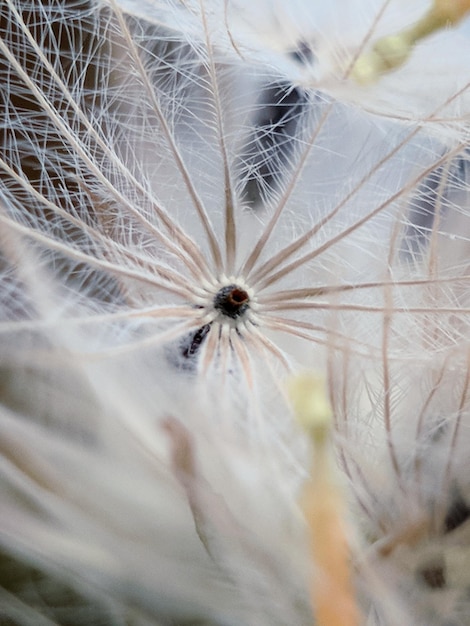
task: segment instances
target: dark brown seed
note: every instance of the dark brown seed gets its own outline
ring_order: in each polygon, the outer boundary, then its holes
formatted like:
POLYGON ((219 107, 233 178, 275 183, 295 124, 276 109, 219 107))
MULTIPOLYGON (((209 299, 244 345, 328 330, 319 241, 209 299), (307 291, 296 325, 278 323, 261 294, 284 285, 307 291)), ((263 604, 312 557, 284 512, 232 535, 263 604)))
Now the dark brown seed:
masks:
POLYGON ((467 521, 470 517, 470 509, 469 507, 460 494, 457 494, 448 509, 444 522, 444 529, 445 533, 449 533, 457 528, 467 521))
POLYGON ((442 589, 446 587, 445 565, 444 562, 439 559, 439 560, 431 562, 421 569, 418 574, 424 584, 431 589, 442 589))
POLYGON ((224 315, 232 319, 235 319, 243 315, 249 307, 249 296, 247 292, 238 286, 233 284, 222 288, 218 291, 213 301, 215 309, 224 315))

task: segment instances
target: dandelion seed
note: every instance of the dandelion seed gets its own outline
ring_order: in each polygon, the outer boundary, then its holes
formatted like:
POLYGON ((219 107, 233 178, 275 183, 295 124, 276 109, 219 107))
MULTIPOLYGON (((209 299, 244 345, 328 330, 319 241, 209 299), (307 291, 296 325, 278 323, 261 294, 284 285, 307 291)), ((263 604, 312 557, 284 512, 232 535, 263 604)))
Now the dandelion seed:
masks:
MULTIPOLYGON (((259 86, 301 83, 298 75, 330 61, 320 42, 301 29, 302 1, 291 10, 294 27, 273 58, 271 46, 253 44, 252 29, 234 19, 231 3, 155 4, 157 20, 144 20, 149 4, 143 4, 139 19, 116 3, 33 3, 8 0, 1 7, 0 75, 5 86, 1 107, 0 160, 0 311, 2 389, 0 479, 0 545, 21 572, 35 570, 48 590, 44 611, 21 589, 5 588, 6 619, 84 621, 71 605, 61 613, 53 607, 54 589, 63 589, 105 623, 178 623, 312 625, 309 570, 330 565, 318 552, 308 553, 298 508, 300 486, 310 472, 306 438, 293 419, 282 385, 287 373, 305 365, 326 371, 334 418, 335 444, 358 537, 356 583, 361 606, 374 624, 425 623, 439 589, 456 590, 461 599, 467 580, 453 548, 465 549, 466 510, 469 500, 465 474, 468 397, 468 270, 465 254, 444 244, 457 235, 466 246, 466 173, 458 170, 468 150, 465 118, 467 73, 455 83, 456 64, 449 73, 451 90, 437 89, 420 115, 401 98, 410 85, 404 80, 397 98, 375 107, 395 79, 401 81, 420 53, 357 98, 372 105, 356 109, 346 69, 378 37, 405 27, 410 13, 392 20, 383 3, 361 13, 352 44, 339 45, 325 21, 325 35, 335 52, 332 87, 323 76, 303 87, 316 90, 317 98, 300 96, 294 126, 275 142, 258 94, 259 86), (252 155, 246 149, 264 126, 268 137, 252 155), (250 185, 261 201, 254 212, 246 197, 250 185)), ((266 36, 291 23, 262 3, 266 36)), ((457 600, 434 621, 458 614, 457 600)), ((326 489, 312 476, 314 493, 326 489)))

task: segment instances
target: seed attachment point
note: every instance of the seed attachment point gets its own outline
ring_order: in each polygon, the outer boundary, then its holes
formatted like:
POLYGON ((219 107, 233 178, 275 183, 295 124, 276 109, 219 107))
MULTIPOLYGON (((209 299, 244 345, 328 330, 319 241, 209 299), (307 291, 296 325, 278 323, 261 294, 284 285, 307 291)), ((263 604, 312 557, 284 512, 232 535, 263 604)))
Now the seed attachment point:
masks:
POLYGON ((250 301, 249 295, 245 289, 235 284, 231 284, 223 287, 216 293, 213 302, 214 307, 218 312, 227 317, 232 319, 236 319, 242 316, 246 312, 249 307, 250 301))

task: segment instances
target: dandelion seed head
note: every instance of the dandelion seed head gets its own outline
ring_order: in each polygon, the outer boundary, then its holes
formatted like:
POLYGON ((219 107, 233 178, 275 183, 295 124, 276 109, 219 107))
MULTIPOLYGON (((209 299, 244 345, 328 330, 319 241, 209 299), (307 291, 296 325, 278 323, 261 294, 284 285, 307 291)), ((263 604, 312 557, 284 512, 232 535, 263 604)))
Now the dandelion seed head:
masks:
MULTIPOLYGON (((440 592, 465 589, 465 577, 450 544, 466 548, 468 416, 468 188, 465 73, 455 82, 460 55, 448 73, 442 73, 452 50, 465 50, 452 33, 435 33, 446 46, 442 66, 430 68, 453 84, 448 92, 414 78, 428 50, 424 42, 396 72, 385 73, 372 85, 357 85, 344 74, 355 56, 420 16, 425 3, 375 2, 308 6, 304 3, 144 3, 120 9, 120 3, 50 4, 7 0, 1 10, 6 32, 0 43, 0 74, 6 85, 0 107, 0 342, 0 442, 0 547, 23 571, 34 565, 54 590, 62 578, 92 606, 108 611, 102 622, 248 624, 310 625, 313 620, 307 587, 320 575, 314 557, 307 552, 306 520, 300 510, 300 493, 311 472, 308 439, 295 421, 283 385, 288 374, 305 366, 321 371, 332 416, 332 463, 337 460, 351 524, 349 540, 361 607, 371 624, 425 624, 440 592), (422 83, 433 91, 433 99, 416 91, 422 83), (435 122, 444 134, 429 131, 435 122)), ((18 592, 26 624, 38 615, 23 586, 18 592)), ((453 599, 434 620, 439 626, 459 610, 453 599)), ((7 594, 9 612, 19 607, 7 594)))

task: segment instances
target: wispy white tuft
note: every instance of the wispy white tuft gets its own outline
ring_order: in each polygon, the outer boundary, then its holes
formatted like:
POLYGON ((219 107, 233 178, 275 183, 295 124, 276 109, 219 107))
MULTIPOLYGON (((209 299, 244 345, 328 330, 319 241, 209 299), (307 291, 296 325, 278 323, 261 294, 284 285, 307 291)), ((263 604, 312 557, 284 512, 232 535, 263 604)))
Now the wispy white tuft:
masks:
MULTIPOLYGON (((421 15, 426 3, 340 3, 304 14, 304 3, 239 6, 231 3, 125 5, 81 2, 6 2, 1 7, 0 78, 4 86, 0 114, 0 619, 12 624, 314 625, 310 586, 319 572, 308 550, 308 528, 299 503, 313 454, 286 397, 286 379, 306 367, 325 375, 335 420, 334 452, 343 489, 359 611, 366 624, 466 624, 468 579, 460 555, 467 555, 470 496, 467 474, 468 386, 468 215, 469 181, 465 77, 456 66, 462 56, 442 75, 453 87, 423 81, 425 92, 414 79, 425 42, 400 69, 366 88, 338 77, 370 40, 401 30, 421 15), (334 58, 334 80, 316 74, 334 58)), ((448 53, 462 32, 435 34, 448 53)))
MULTIPOLYGON (((223 0, 176 2, 172 0, 148 0, 141 2, 122 0, 119 4, 127 11, 158 24, 181 30, 198 42, 205 37, 201 25, 209 29, 215 46, 224 52, 231 61, 252 62, 306 90, 320 90, 376 114, 406 123, 420 121, 442 138, 465 135, 470 106, 469 86, 470 75, 466 61, 470 51, 469 22, 465 15, 468 8, 465 2, 457 3, 458 9, 440 0, 366 0, 339 0, 327 3, 312 3, 301 0, 290 2, 223 0), (444 21, 439 29, 430 17, 428 29, 435 28, 407 51, 407 61, 393 66, 402 52, 391 52, 382 60, 384 67, 379 69, 361 61, 370 58, 378 43, 386 37, 399 37, 420 21, 425 21, 434 5, 439 5, 438 11, 448 11, 453 23, 444 21)), ((395 40, 389 46, 399 46, 395 40)))

